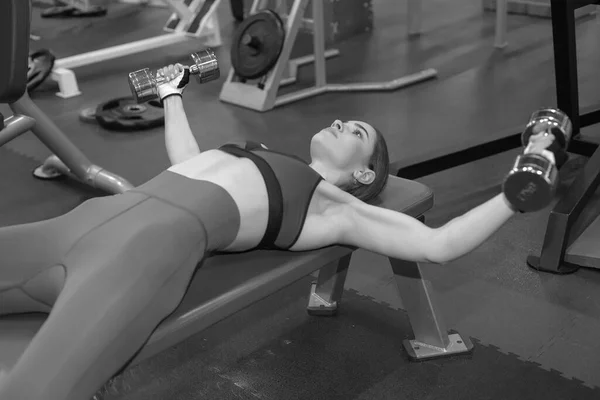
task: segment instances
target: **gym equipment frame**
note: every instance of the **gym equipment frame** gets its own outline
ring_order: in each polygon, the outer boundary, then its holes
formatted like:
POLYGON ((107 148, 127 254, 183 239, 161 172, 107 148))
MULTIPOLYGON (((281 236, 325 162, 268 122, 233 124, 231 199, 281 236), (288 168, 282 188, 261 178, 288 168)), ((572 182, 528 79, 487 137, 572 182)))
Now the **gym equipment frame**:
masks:
MULTIPOLYGON (((598 242, 600 235, 600 219, 596 218, 600 210, 591 201, 594 193, 600 184, 600 157, 599 144, 586 139, 580 135, 581 128, 594 125, 600 122, 600 107, 596 106, 581 110, 579 104, 575 21, 576 17, 575 12, 578 8, 600 3, 598 0, 551 0, 551 6, 557 107, 566 113, 571 120, 573 128, 573 136, 568 148, 569 152, 590 158, 585 166, 550 213, 546 232, 540 256, 529 256, 527 262, 531 267, 541 271, 563 274, 574 272, 580 267, 600 268, 600 249, 598 242)), ((442 149, 410 159, 406 159, 392 164, 392 168, 398 171, 397 176, 413 179, 435 173, 520 147, 522 133, 512 134, 516 129, 509 132, 502 132, 491 138, 487 137, 474 145, 473 141, 459 143, 451 148, 442 149)))
MULTIPOLYGON (((417 73, 386 82, 359 83, 353 84, 327 84, 326 63, 327 55, 337 55, 337 53, 327 53, 325 49, 324 14, 322 1, 312 1, 312 19, 304 19, 304 13, 310 0, 294 0, 289 16, 283 19, 285 23, 285 38, 283 48, 276 64, 258 83, 242 82, 236 77, 235 71, 232 67, 219 95, 221 101, 233 104, 262 112, 281 106, 326 93, 335 92, 392 91, 437 77, 436 69, 426 69, 417 73), (291 52, 301 25, 312 28, 314 49, 314 56, 303 61, 314 61, 315 75, 315 86, 278 96, 279 87, 294 81, 294 76, 286 78, 286 72, 294 72, 298 63, 290 59, 291 52)), ((254 0, 250 11, 251 15, 264 8, 265 0, 254 0)), ((409 32, 417 33, 420 29, 420 18, 415 18, 409 27, 409 32)), ((411 1, 414 13, 420 10, 418 5, 411 1)))
MULTIPOLYGON (((169 33, 150 38, 80 54, 56 60, 52 73, 51 78, 59 84, 59 91, 56 95, 63 98, 70 98, 81 94, 73 68, 99 63, 175 44, 191 39, 201 39, 206 46, 217 47, 222 44, 219 22, 215 12, 221 0, 162 0, 173 12, 164 29, 169 33)), ((131 0, 126 3, 136 4, 131 0)))
POLYGON ((0 132, 0 147, 24 133, 31 130, 38 139, 54 154, 47 158, 43 164, 34 170, 34 176, 43 179, 53 179, 62 175, 70 177, 97 189, 113 194, 122 193, 133 188, 131 184, 123 178, 100 167, 91 163, 87 158, 65 135, 43 111, 32 101, 26 91, 21 98, 9 105, 14 114, 4 121, 5 127, 0 132))

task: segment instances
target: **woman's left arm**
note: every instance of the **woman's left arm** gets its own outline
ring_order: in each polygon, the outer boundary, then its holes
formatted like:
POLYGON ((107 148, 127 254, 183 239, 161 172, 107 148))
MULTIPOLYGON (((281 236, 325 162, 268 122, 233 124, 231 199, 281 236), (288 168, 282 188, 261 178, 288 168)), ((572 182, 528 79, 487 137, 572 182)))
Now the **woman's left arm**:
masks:
POLYGON ((501 194, 460 216, 455 218, 439 228, 431 228, 414 218, 398 212, 374 206, 358 201, 346 204, 343 213, 343 227, 340 237, 341 244, 352 245, 390 257, 411 261, 444 264, 467 254, 482 244, 516 213, 504 195, 501 194))

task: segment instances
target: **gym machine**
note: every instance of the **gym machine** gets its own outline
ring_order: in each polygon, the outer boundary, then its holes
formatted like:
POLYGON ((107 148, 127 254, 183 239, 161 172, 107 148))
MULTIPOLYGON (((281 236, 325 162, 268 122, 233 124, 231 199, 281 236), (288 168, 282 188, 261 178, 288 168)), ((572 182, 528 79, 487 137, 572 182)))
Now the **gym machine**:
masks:
MULTIPOLYGON (((583 169, 575 179, 567 191, 550 213, 540 256, 530 255, 526 261, 531 267, 541 271, 563 274, 575 272, 581 267, 600 268, 600 220, 597 216, 600 212, 592 197, 600 184, 600 153, 597 143, 580 140, 580 149, 568 148, 573 152, 590 157, 583 169)), ((600 108, 596 106, 585 110, 580 110, 579 102, 575 15, 577 9, 593 4, 598 4, 598 0, 584 0, 570 1, 552 0, 552 17, 558 106, 568 114, 572 121, 574 134, 578 134, 581 128, 600 123, 600 108)))
MULTIPOLYGON (((323 1, 312 1, 312 19, 303 18, 310 0, 294 0, 287 16, 287 2, 279 0, 276 10, 264 9, 265 0, 254 0, 249 15, 239 26, 234 36, 231 51, 232 66, 220 94, 221 101, 263 112, 277 107, 325 93, 335 92, 391 91, 437 77, 437 71, 433 69, 426 69, 417 73, 386 82, 357 83, 353 84, 327 84, 326 59, 338 55, 338 50, 325 50, 325 30, 323 1), (294 82, 298 66, 314 62, 315 74, 315 86, 310 88, 299 90, 283 95, 278 95, 279 88, 294 82), (313 36, 314 55, 294 60, 289 57, 301 26, 311 29, 313 36)), ((419 18, 410 21, 409 33, 417 33, 420 28, 419 18)), ((413 13, 418 13, 419 6, 412 0, 409 4, 413 13)))
MULTIPOLYGON (((591 126, 600 122, 600 108, 596 107, 580 110, 579 101, 575 20, 577 9, 594 4, 599 4, 599 0, 551 0, 552 24, 557 105, 571 120, 571 132, 568 152, 584 156, 589 158, 582 170, 552 210, 549 217, 545 236, 540 256, 530 255, 527 260, 528 265, 540 271, 562 274, 575 272, 581 267, 600 268, 600 221, 597 217, 600 212, 593 196, 600 183, 600 153, 598 143, 588 140, 580 135, 581 128, 591 126)), ((430 154, 424 159, 403 160, 392 164, 392 168, 397 170, 397 176, 413 179, 431 174, 517 148, 522 145, 522 133, 513 134, 514 128, 510 133, 502 132, 492 139, 488 138, 468 147, 461 143, 452 149, 447 149, 430 154)))
POLYGON ((26 91, 30 27, 31 1, 8 0, 0 2, 0 46, 7 55, 0 60, 0 103, 7 103, 14 114, 3 121, 0 131, 0 146, 30 130, 54 153, 39 167, 34 170, 34 176, 43 179, 49 179, 64 175, 77 179, 95 188, 114 194, 122 193, 134 187, 121 177, 91 163, 54 123, 31 99, 26 91))
MULTIPOLYGON (((79 67, 115 59, 183 42, 192 39, 201 39, 207 46, 216 47, 220 46, 222 41, 218 19, 215 12, 221 0, 160 0, 173 11, 164 28, 168 33, 154 37, 63 58, 56 60, 51 76, 54 81, 58 82, 59 88, 58 96, 64 98, 70 98, 81 94, 73 68, 79 67)), ((157 4, 146 0, 120 0, 127 3, 155 6, 157 4)))

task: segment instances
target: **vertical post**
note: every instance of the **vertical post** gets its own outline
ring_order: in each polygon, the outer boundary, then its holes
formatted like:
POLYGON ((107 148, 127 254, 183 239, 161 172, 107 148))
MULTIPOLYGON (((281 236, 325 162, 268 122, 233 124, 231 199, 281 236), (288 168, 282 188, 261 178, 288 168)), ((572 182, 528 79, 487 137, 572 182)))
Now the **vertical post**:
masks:
POLYGON ((324 30, 325 24, 324 19, 323 0, 312 0, 313 9, 313 34, 314 60, 316 87, 322 87, 326 85, 326 75, 325 42, 325 34, 324 30))
POLYGON ((508 5, 508 0, 496 0, 496 15, 495 34, 495 38, 494 47, 498 48, 502 48, 506 47, 507 43, 507 27, 508 5))
POLYGON ((417 35, 421 34, 422 26, 422 7, 421 0, 407 0, 407 15, 408 35, 417 35))
MULTIPOLYGON (((264 101, 260 108, 261 111, 269 110, 274 107, 283 75, 290 59, 291 54, 299 29, 304 17, 307 5, 309 0, 294 0, 288 17, 286 23, 286 33, 283 47, 280 55, 275 65, 267 77, 264 87, 266 94, 264 101)), ((255 0, 255 5, 260 0, 255 0)))
POLYGON ((252 4, 251 8, 248 14, 251 15, 255 14, 255 13, 266 8, 267 2, 269 0, 254 0, 252 4))
POLYGON ((402 260, 390 258, 390 261, 398 289, 405 309, 409 316, 411 325, 415 336, 415 340, 422 343, 427 343, 435 347, 444 348, 448 347, 449 341, 446 326, 444 322, 439 316, 436 304, 433 297, 433 292, 430 282, 423 278, 420 265, 415 262, 410 262, 402 260))
POLYGON ((337 307, 342 297, 345 282, 351 258, 352 253, 341 258, 337 261, 331 263, 321 268, 318 275, 317 282, 313 283, 311 287, 311 292, 307 309, 309 314, 315 316, 329 316, 334 315, 337 311, 337 307))
POLYGON ((573 137, 577 136, 580 131, 579 100, 577 68, 577 55, 574 6, 571 1, 565 0, 551 0, 551 11, 554 54, 555 76, 557 95, 557 106, 568 115, 572 122, 573 128, 573 137))

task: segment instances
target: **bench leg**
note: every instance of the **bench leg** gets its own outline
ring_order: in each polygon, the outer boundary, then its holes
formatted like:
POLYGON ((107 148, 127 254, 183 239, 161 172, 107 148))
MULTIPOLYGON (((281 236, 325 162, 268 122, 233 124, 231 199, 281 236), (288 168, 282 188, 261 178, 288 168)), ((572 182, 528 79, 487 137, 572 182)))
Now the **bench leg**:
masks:
POLYGON ((468 337, 462 337, 457 333, 449 334, 441 317, 434 298, 431 283, 423 278, 420 265, 415 262, 410 262, 389 258, 402 301, 409 318, 415 338, 411 340, 405 340, 403 344, 411 360, 423 360, 471 352, 473 346, 468 337))
POLYGON ((329 264, 321 268, 319 272, 317 281, 312 283, 311 292, 307 309, 308 314, 314 316, 331 316, 336 314, 338 305, 341 299, 348 270, 351 258, 351 254, 329 264))

